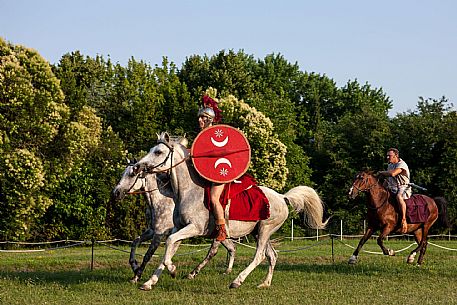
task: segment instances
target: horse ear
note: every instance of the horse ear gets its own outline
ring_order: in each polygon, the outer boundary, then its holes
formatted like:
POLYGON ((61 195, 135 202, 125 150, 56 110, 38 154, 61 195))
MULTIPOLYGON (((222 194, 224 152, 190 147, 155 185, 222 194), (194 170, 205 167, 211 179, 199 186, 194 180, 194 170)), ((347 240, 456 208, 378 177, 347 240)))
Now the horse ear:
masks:
POLYGON ((138 161, 134 156, 133 162, 134 164, 138 163, 138 161))
POLYGON ((161 136, 161 135, 158 134, 160 133, 156 133, 157 137, 157 140, 160 140, 161 136))
POLYGON ((129 158, 127 156, 126 158, 127 164, 130 164, 131 163, 129 158))
POLYGON ((168 143, 170 142, 170 137, 168 133, 166 132, 164 132, 163 136, 164 140, 168 143))
POLYGON ((184 145, 182 146, 187 147, 188 143, 188 141, 185 137, 181 137, 179 140, 179 144, 184 145))

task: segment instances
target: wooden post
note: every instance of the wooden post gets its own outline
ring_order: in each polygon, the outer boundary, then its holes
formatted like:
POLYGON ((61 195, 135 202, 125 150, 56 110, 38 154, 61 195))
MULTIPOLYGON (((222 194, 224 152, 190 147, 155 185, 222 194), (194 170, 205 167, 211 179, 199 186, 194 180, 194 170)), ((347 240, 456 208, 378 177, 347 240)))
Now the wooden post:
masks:
POLYGON ((92 244, 91 249, 92 253, 91 258, 91 271, 93 271, 94 263, 94 248, 95 240, 96 239, 92 238, 92 244))
POLYGON ((343 221, 341 218, 340 223, 340 240, 343 240, 343 221))
POLYGON ((291 222, 291 241, 295 240, 294 239, 294 220, 292 217, 291 222))

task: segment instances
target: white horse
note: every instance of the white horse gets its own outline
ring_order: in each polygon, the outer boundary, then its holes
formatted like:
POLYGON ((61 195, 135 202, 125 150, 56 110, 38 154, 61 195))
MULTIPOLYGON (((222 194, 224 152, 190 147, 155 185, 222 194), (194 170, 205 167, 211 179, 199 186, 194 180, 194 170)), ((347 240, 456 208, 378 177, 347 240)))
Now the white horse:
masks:
MULTIPOLYGON (((137 160, 132 161, 128 160, 128 164, 122 175, 121 179, 113 190, 111 199, 114 201, 122 200, 126 194, 143 194, 147 203, 145 212, 146 216, 147 227, 145 231, 132 242, 129 260, 134 275, 130 282, 137 283, 141 277, 147 264, 159 246, 161 241, 170 235, 174 226, 173 221, 173 213, 175 206, 172 189, 169 181, 163 181, 163 175, 134 173, 133 168, 137 160), (142 243, 152 239, 151 243, 140 266, 135 258, 136 248, 142 243)), ((214 240, 205 259, 187 276, 192 280, 208 262, 217 254, 218 248, 221 242, 214 240)), ((222 243, 229 253, 229 259, 227 268, 225 273, 230 273, 233 266, 235 254, 235 246, 231 240, 227 240, 222 243)))
MULTIPOLYGON (((196 236, 207 236, 215 228, 214 219, 204 204, 204 186, 207 182, 203 180, 193 167, 190 154, 186 146, 188 141, 183 138, 171 140, 167 133, 162 133, 159 137, 157 145, 152 148, 148 154, 135 165, 135 172, 145 171, 154 172, 169 172, 172 186, 176 199, 176 208, 179 217, 176 219, 174 233, 169 236, 166 242, 166 248, 162 263, 150 279, 142 285, 141 289, 150 290, 158 281, 161 272, 165 267, 173 274, 176 269, 172 262, 172 257, 176 252, 182 240, 196 236)), ((298 212, 304 212, 305 223, 312 228, 319 229, 324 229, 328 221, 323 222, 323 215, 324 209, 322 201, 314 189, 306 186, 298 186, 288 191, 285 195, 279 194, 273 190, 266 187, 261 187, 269 201, 270 209, 270 217, 264 220, 256 221, 240 221, 230 220, 227 224, 231 238, 239 238, 254 232, 257 236, 257 246, 254 258, 247 268, 242 271, 231 284, 229 288, 238 288, 252 271, 268 256, 269 268, 266 278, 258 287, 270 287, 277 258, 277 254, 270 241, 271 235, 278 230, 287 218, 289 213, 287 202, 298 212)))

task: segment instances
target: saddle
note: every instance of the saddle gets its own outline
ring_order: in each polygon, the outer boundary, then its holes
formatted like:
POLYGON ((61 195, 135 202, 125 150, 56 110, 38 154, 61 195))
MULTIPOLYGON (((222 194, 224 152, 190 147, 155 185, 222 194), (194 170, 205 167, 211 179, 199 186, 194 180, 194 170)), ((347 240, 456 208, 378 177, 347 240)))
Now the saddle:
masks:
POLYGON ((429 211, 427 207, 427 204, 423 196, 419 194, 413 194, 409 199, 405 199, 406 207, 406 212, 407 222, 412 224, 417 223, 425 223, 430 215, 429 211))
MULTIPOLYGON (((221 205, 226 212, 226 219, 244 221, 257 221, 266 219, 270 217, 270 208, 268 199, 263 192, 258 186, 254 178, 248 174, 244 174, 237 180, 226 184, 220 198, 221 205)), ((205 205, 210 212, 212 208, 210 200, 210 192, 211 186, 207 185, 205 188, 205 205)))

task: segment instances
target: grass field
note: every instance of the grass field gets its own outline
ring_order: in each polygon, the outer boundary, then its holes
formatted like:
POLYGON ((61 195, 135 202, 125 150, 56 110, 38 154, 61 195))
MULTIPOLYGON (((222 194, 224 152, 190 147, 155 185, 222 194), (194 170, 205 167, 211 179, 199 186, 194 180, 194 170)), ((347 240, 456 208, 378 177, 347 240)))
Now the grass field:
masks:
MULTIPOLYGON (((128 254, 99 245, 94 248, 94 269, 91 270, 91 247, 80 247, 33 253, 0 253, 0 304, 187 304, 384 304, 457 304, 457 252, 429 245, 423 266, 407 265, 405 259, 411 248, 392 257, 361 252, 358 265, 350 266, 347 261, 353 250, 346 245, 356 246, 357 240, 335 241, 332 254, 331 240, 324 240, 317 244, 315 240, 278 241, 279 257, 271 287, 267 289, 256 289, 268 270, 266 261, 254 270, 239 289, 228 289, 229 285, 239 272, 247 266, 254 252, 251 248, 239 245, 233 274, 224 275, 226 252, 223 248, 219 254, 193 281, 184 278, 205 255, 206 251, 195 252, 201 248, 182 245, 174 261, 178 268, 178 277, 174 279, 165 271, 154 290, 147 292, 139 290, 137 285, 129 283, 131 272, 128 262, 128 254)), ((399 250, 411 245, 411 241, 396 241, 390 240, 385 243, 392 249, 399 250)), ((457 250, 457 241, 431 240, 435 244, 457 250)), ((159 257, 154 257, 146 270, 141 283, 147 278, 158 263, 159 257)), ((364 250, 380 252, 374 240, 369 240, 364 250)), ((146 249, 142 246, 137 253, 144 254, 146 249)), ((157 251, 160 256, 163 252, 163 246, 157 251)), ((128 247, 124 245, 122 249, 128 251, 128 247)))

